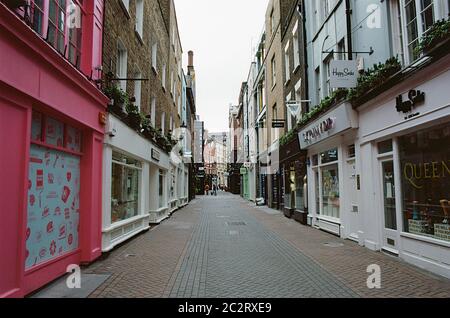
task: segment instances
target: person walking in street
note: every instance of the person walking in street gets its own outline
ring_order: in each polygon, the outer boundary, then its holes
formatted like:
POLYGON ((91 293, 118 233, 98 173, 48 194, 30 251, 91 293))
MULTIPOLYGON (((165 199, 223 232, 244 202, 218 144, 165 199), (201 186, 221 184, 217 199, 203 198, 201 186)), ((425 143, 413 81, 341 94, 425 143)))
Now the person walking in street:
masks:
POLYGON ((209 195, 209 186, 207 183, 205 186, 205 195, 209 195))
POLYGON ((217 196, 217 187, 214 183, 213 188, 213 195, 217 196))

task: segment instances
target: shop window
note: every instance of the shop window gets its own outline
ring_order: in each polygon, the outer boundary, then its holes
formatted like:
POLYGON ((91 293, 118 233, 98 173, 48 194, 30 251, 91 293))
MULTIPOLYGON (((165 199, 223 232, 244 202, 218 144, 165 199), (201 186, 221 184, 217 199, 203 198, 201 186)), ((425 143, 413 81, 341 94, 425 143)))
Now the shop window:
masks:
POLYGON ((349 159, 354 159, 356 157, 356 153, 355 146, 353 143, 352 145, 348 146, 347 151, 347 155, 349 159))
POLYGON ((387 141, 379 142, 378 145, 378 153, 380 154, 384 154, 393 152, 393 145, 392 140, 385 140, 387 141))
POLYGON ((399 152, 401 167, 403 213, 404 231, 410 233, 446 241, 450 241, 450 207, 449 203, 450 197, 450 147, 450 123, 445 125, 421 131, 399 138, 399 152))
POLYGON ((318 155, 313 155, 312 158, 312 165, 314 166, 318 166, 319 162, 318 164, 318 155))
POLYGON ((338 168, 338 164, 334 164, 323 168, 321 168, 322 179, 321 177, 322 187, 322 214, 329 217, 338 218, 340 217, 340 202, 339 187, 338 168))
POLYGON ((75 152, 76 154, 80 154, 82 150, 81 148, 82 134, 80 130, 55 119, 51 117, 45 116, 39 112, 33 111, 32 115, 31 138, 31 142, 51 148, 56 148, 63 151, 75 152))
POLYGON ((137 216, 139 213, 139 189, 141 170, 141 163, 133 159, 114 152, 113 155, 111 189, 111 222, 113 223, 125 220, 137 216))
POLYGON ((78 247, 80 206, 80 188, 81 132, 61 122, 37 112, 33 112, 32 117, 28 188, 27 209, 26 254, 25 268, 29 269, 37 265, 47 262, 77 249, 78 247), (69 137, 77 135, 77 143, 69 137))
POLYGON ((326 151, 320 154, 321 160, 321 164, 324 164, 336 161, 338 161, 338 150, 337 148, 326 151))

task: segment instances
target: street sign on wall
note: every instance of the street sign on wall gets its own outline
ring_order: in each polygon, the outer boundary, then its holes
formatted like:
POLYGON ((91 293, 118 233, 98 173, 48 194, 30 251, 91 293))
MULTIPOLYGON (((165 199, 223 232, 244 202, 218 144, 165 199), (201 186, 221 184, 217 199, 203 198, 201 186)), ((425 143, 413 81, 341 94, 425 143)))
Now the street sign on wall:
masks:
POLYGON ((330 64, 330 84, 331 88, 355 88, 357 85, 358 74, 357 65, 357 61, 339 60, 333 60, 330 64))

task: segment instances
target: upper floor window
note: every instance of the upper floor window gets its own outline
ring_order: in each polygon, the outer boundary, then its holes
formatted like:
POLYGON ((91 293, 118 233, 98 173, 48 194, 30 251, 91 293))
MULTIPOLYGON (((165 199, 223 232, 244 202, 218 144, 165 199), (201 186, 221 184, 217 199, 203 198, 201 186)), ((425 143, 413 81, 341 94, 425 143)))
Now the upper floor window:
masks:
POLYGON ((142 73, 138 70, 135 74, 134 89, 135 104, 140 110, 141 106, 141 102, 142 88, 142 83, 141 79, 142 77, 142 73))
POLYGON ((270 22, 271 36, 273 35, 275 31, 274 10, 273 8, 270 15, 270 22))
POLYGON ((293 68, 294 66, 294 73, 300 65, 300 52, 299 39, 298 24, 298 20, 293 30, 293 39, 292 37, 293 45, 294 63, 293 68))
POLYGON ((404 23, 406 38, 406 51, 408 52, 409 62, 411 62, 418 58, 418 55, 415 49, 419 43, 421 37, 424 36, 437 19, 436 18, 436 13, 439 12, 438 3, 440 1, 432 0, 404 0, 404 23))
POLYGON ((121 79, 123 79, 119 81, 120 88, 124 91, 126 91, 126 80, 125 80, 127 76, 127 50, 123 44, 123 43, 119 41, 118 43, 117 52, 116 73, 117 78, 121 79))
POLYGON ((154 71, 157 71, 157 56, 158 48, 157 43, 154 43, 152 46, 152 67, 154 71))
POLYGON ((291 72, 290 67, 290 54, 289 49, 290 43, 288 42, 284 50, 285 71, 285 82, 287 83, 290 79, 291 72))
POLYGON ((143 37, 143 30, 144 10, 144 0, 136 0, 136 25, 135 27, 136 31, 142 39, 143 37))
POLYGON ((274 55, 271 61, 272 77, 272 87, 276 85, 276 56, 274 55))
POLYGON ((129 0, 120 0, 123 6, 126 10, 128 13, 129 9, 129 0))
POLYGON ((49 43, 75 66, 79 68, 81 61, 82 31, 83 5, 83 0, 31 0, 28 7, 21 13, 29 20, 33 29, 43 37, 45 37, 49 43))
POLYGON ((166 64, 164 64, 162 68, 162 78, 161 76, 162 86, 164 90, 166 87, 166 64))

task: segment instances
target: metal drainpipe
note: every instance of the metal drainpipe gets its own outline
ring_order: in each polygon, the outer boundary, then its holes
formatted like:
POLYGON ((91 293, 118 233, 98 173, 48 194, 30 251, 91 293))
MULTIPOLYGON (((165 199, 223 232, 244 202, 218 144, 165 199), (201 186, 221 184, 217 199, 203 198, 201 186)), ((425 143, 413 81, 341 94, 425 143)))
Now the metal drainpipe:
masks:
POLYGON ((348 56, 348 60, 353 60, 353 54, 352 39, 351 20, 352 8, 351 10, 350 0, 345 0, 346 19, 347 29, 347 46, 348 56))

